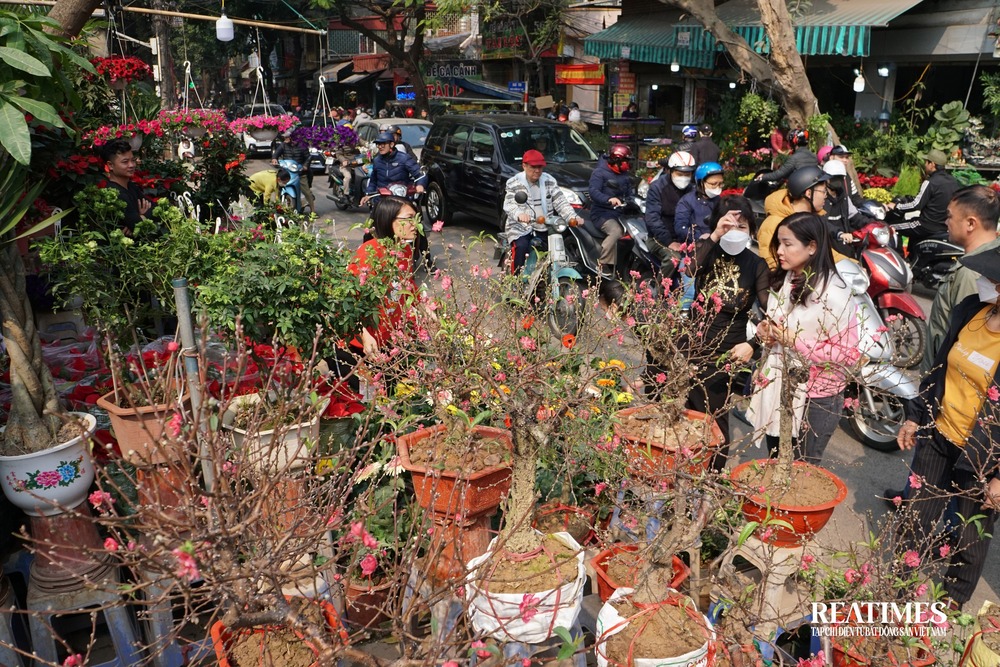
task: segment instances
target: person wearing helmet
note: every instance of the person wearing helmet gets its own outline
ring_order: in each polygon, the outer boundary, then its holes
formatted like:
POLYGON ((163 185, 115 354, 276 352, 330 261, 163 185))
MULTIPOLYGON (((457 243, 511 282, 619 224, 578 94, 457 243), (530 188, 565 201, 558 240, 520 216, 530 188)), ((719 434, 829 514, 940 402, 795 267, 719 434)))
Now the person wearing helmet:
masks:
POLYGON ((833 147, 829 145, 824 145, 817 151, 817 155, 818 163, 821 167, 825 165, 830 156, 833 147))
POLYGON ((698 136, 698 131, 696 126, 692 125, 688 125, 683 127, 681 132, 682 136, 682 141, 677 146, 676 150, 694 154, 693 153, 696 140, 698 136))
POLYGON ((384 124, 379 127, 380 133, 387 132, 391 133, 395 140, 395 145, 398 150, 415 156, 412 146, 406 142, 402 140, 402 128, 398 125, 384 124))
POLYGON ((708 222, 713 210, 716 200, 722 193, 724 186, 723 166, 715 161, 699 165, 694 172, 694 188, 680 199, 677 206, 674 225, 675 240, 683 244, 692 244, 704 235, 710 233, 708 222))
POLYGON ((310 154, 307 146, 295 144, 292 139, 292 131, 286 131, 273 150, 271 164, 276 167, 282 159, 293 161, 299 165, 299 175, 304 176, 299 179, 300 190, 311 212, 316 213, 315 198, 311 190, 313 175, 308 166, 310 154))
POLYGON ((506 180, 503 208, 506 218, 503 236, 511 246, 512 271, 517 274, 523 266, 533 241, 547 243, 546 227, 542 219, 556 214, 568 222, 582 222, 566 198, 553 175, 543 173, 546 162, 544 155, 537 150, 531 149, 524 153, 522 160, 522 172, 506 180), (524 192, 528 197, 526 204, 519 204, 515 198, 518 192, 524 192))
POLYGON ((601 242, 601 253, 598 259, 602 277, 611 279, 617 259, 617 243, 625 231, 618 217, 617 208, 624 206, 627 199, 633 195, 632 177, 629 173, 632 155, 631 149, 623 144, 613 144, 609 149, 608 154, 600 160, 589 181, 589 195, 592 201, 591 208, 591 220, 595 226, 603 231, 605 235, 601 242))
POLYGON ((760 256, 766 260, 771 270, 778 270, 778 260, 771 255, 771 241, 780 222, 793 213, 805 212, 820 215, 826 214, 824 208, 827 195, 827 186, 830 176, 817 166, 811 165, 796 170, 788 178, 787 188, 776 191, 765 199, 765 210, 767 216, 759 228, 757 235, 760 256))
POLYGON ((719 147, 712 139, 713 131, 711 125, 706 123, 701 125, 697 131, 698 137, 693 146, 690 152, 695 158, 697 164, 713 162, 719 162, 721 155, 721 151, 719 147))
POLYGON ((689 152, 677 151, 670 155, 666 165, 667 170, 650 185, 646 200, 645 220, 649 234, 648 243, 650 251, 660 261, 662 273, 666 276, 671 275, 677 266, 673 260, 679 260, 681 244, 676 239, 674 233, 674 225, 677 206, 681 198, 692 189, 692 175, 695 170, 695 159, 689 152))
POLYGON ((808 134, 805 130, 794 129, 789 132, 788 143, 794 150, 782 166, 773 171, 758 175, 755 179, 771 182, 780 182, 787 178, 798 169, 810 166, 819 167, 818 157, 808 148, 808 134))
POLYGON ((365 196, 360 203, 365 204, 377 193, 380 187, 385 187, 395 183, 415 184, 417 193, 423 193, 427 180, 427 175, 422 173, 419 165, 413 155, 399 151, 395 148, 395 136, 389 132, 381 132, 374 141, 379 152, 372 161, 372 170, 365 196))
POLYGON ((854 241, 851 231, 860 229, 875 219, 865 211, 858 208, 850 195, 850 181, 844 163, 830 158, 823 167, 823 171, 829 175, 827 202, 824 207, 827 212, 826 219, 831 231, 834 249, 848 256, 852 254, 850 244, 854 241))

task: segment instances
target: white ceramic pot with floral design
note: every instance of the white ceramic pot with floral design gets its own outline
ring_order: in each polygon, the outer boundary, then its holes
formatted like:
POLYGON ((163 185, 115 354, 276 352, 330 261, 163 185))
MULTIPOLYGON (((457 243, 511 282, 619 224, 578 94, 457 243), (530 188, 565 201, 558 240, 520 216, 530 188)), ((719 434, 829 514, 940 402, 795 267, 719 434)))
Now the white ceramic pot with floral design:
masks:
POLYGON ((95 472, 90 453, 90 439, 96 428, 96 420, 93 415, 75 412, 69 414, 84 422, 85 433, 55 447, 39 452, 15 456, 0 456, 0 478, 5 496, 28 515, 39 516, 50 516, 59 514, 84 502, 95 476, 95 472))

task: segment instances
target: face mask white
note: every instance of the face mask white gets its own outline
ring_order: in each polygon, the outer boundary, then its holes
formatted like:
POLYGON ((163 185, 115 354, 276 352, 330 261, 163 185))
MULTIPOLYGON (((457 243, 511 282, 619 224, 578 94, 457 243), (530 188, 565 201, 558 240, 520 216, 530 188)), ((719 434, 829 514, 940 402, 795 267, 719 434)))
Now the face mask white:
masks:
POLYGON ((722 192, 722 188, 706 188, 705 191, 706 196, 710 198, 714 198, 720 196, 722 192))
POLYGON ((688 188, 692 180, 690 176, 671 176, 671 181, 675 187, 682 190, 688 188))
POLYGON ((748 233, 737 229, 732 229, 723 235, 720 239, 719 244, 723 250, 730 255, 737 255, 749 246, 750 242, 750 237, 748 233))
POLYGON ((980 301, 984 303, 998 303, 998 284, 981 275, 976 278, 976 287, 980 301))

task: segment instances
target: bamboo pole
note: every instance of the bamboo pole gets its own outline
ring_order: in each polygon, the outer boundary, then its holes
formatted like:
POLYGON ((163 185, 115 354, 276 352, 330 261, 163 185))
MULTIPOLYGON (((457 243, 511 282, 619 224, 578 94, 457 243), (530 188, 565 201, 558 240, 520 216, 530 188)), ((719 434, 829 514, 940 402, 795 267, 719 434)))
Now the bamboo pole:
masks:
MULTIPOLYGON (((326 35, 328 31, 289 26, 230 17, 234 24, 255 27, 317 35, 326 35)), ((121 9, 128 12, 167 16, 209 21, 216 21, 221 17, 166 10, 159 10, 136 7, 121 7, 121 9)), ((0 0, 0 4, 14 5, 55 6, 55 0, 0 0)))

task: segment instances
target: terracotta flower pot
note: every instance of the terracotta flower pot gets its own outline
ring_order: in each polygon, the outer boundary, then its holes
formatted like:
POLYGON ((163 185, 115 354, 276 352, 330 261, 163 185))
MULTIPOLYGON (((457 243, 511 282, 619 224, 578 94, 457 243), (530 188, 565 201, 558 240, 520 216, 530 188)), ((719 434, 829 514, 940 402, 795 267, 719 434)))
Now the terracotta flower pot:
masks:
POLYGON ((832 667, 867 667, 872 664, 889 665, 900 667, 926 667, 936 662, 933 647, 929 637, 923 637, 917 638, 922 647, 916 650, 916 657, 901 661, 890 651, 888 656, 877 658, 873 656, 865 656, 866 650, 856 645, 857 638, 844 637, 835 639, 832 643, 832 667))
POLYGON ((90 439, 96 428, 96 418, 89 414, 72 412, 72 416, 85 422, 85 433, 55 447, 38 452, 14 456, 0 456, 0 473, 4 495, 15 505, 31 516, 51 516, 63 513, 59 507, 68 508, 76 507, 86 500, 95 472, 90 454, 90 439))
MULTIPOLYGON (((160 440, 163 433, 164 424, 176 410, 169 404, 163 404, 133 408, 120 407, 115 401, 114 391, 98 398, 97 406, 108 412, 114 434, 123 457, 128 462, 138 466, 167 464, 178 460, 185 453, 177 446, 161 446, 160 440)), ((185 396, 180 400, 185 404, 189 398, 185 396)))
MULTIPOLYGON (((618 543, 601 552, 590 561, 597 575, 598 593, 602 602, 607 602, 616 589, 624 587, 634 588, 635 582, 620 582, 613 580, 607 571, 607 565, 609 560, 616 555, 623 552, 637 552, 640 547, 636 544, 618 543)), ((687 580, 691 572, 690 568, 677 556, 672 556, 672 567, 674 575, 670 582, 670 587, 676 590, 687 580)))
MULTIPOLYGON (((397 449, 402 467, 411 474, 417 500, 423 509, 450 515, 473 515, 497 508, 510 489, 511 468, 509 464, 496 466, 473 472, 428 468, 412 464, 410 456, 410 449, 418 443, 445 430, 446 425, 438 425, 401 436, 397 439, 397 449)), ((500 429, 477 426, 472 431, 478 435, 503 441, 512 451, 513 445, 510 432, 500 429)))
MULTIPOLYGON (((638 476, 660 478, 677 468, 678 464, 685 465, 688 472, 695 475, 702 473, 708 468, 716 449, 724 440, 721 430, 716 422, 707 414, 690 410, 684 410, 680 413, 684 419, 695 422, 711 423, 708 442, 702 441, 689 443, 686 452, 667 447, 664 442, 651 439, 629 431, 620 422, 615 424, 614 433, 621 438, 623 450, 631 463, 630 469, 638 476)), ((649 405, 620 410, 617 415, 620 420, 642 414, 652 409, 649 405)))
MULTIPOLYGON (((210 632, 219 667, 232 667, 229 657, 229 651, 235 641, 247 635, 259 635, 262 649, 269 628, 245 628, 237 630, 229 630, 222 621, 218 621, 212 625, 210 632)), ((345 645, 349 644, 349 637, 334 607, 329 603, 323 600, 317 601, 321 606, 329 631, 338 635, 341 642, 345 645)), ((317 667, 319 662, 315 662, 312 667, 317 667)), ((315 651, 311 645, 311 649, 315 651)))
POLYGON ((559 502, 549 502, 537 508, 532 526, 544 533, 550 532, 563 531, 570 533, 582 546, 587 546, 594 541, 596 534, 594 525, 598 509, 592 506, 588 508, 571 505, 565 505, 559 502), (581 534, 577 535, 571 528, 576 528, 581 534), (587 528, 583 528, 584 523, 587 528))
MULTIPOLYGON (((769 519, 785 520, 791 525, 791 529, 773 524, 768 527, 774 532, 768 542, 779 547, 792 547, 801 545, 824 527, 832 516, 834 509, 847 497, 847 487, 840 478, 824 468, 802 461, 796 461, 792 464, 796 469, 809 470, 830 480, 836 487, 836 495, 827 502, 810 506, 801 506, 787 505, 768 499, 765 494, 749 490, 742 507, 743 514, 747 521, 757 521, 763 523, 769 519)), ((736 487, 746 489, 748 484, 740 479, 743 472, 752 466, 768 466, 777 463, 772 459, 743 462, 733 470, 730 476, 736 487)))
POLYGON ((393 582, 389 581, 374 585, 368 582, 345 579, 346 620, 353 625, 366 628, 378 625, 389 619, 386 609, 388 598, 393 582))

